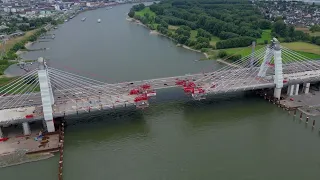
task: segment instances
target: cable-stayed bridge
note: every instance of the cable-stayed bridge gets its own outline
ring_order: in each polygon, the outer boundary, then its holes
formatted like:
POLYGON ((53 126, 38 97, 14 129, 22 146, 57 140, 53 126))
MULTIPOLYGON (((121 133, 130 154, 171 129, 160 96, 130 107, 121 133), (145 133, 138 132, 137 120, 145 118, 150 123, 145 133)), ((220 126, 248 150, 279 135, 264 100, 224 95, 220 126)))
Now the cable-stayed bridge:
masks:
POLYGON ((49 132, 55 131, 53 119, 57 117, 63 117, 67 115, 130 106, 135 106, 138 108, 144 108, 149 106, 148 99, 156 95, 156 90, 166 88, 179 87, 188 95, 197 100, 203 99, 209 94, 216 94, 240 91, 255 90, 267 88, 274 88, 274 97, 280 99, 282 88, 288 86, 287 95, 297 95, 299 90, 299 85, 304 83, 304 92, 308 93, 311 82, 316 82, 320 81, 320 61, 312 60, 305 57, 298 53, 280 45, 280 44, 275 38, 271 44, 254 52, 251 54, 236 61, 231 64, 212 72, 154 79, 110 84, 53 68, 47 66, 43 58, 39 58, 39 68, 29 72, 0 88, 0 125, 23 123, 25 135, 31 132, 28 122, 32 121, 43 120, 45 126, 49 132))

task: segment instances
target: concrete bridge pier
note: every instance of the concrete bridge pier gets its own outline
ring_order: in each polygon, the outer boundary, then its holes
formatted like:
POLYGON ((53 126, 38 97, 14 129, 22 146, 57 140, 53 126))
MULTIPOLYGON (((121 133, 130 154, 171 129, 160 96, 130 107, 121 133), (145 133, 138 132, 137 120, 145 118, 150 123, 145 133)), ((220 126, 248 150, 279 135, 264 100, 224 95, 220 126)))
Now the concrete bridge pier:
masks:
POLYGON ((299 93, 299 84, 296 84, 295 91, 295 95, 298 95, 299 93))
POLYGON ((0 125, 0 138, 4 138, 3 137, 2 127, 0 125))
POLYGON ((281 94, 281 89, 283 88, 275 88, 274 91, 274 97, 278 99, 279 100, 280 100, 281 94))
POLYGON ((289 85, 288 87, 287 94, 288 96, 292 96, 294 93, 294 85, 289 85))
POLYGON ((22 122, 23 127, 23 131, 24 135, 30 135, 31 133, 31 131, 30 126, 28 122, 24 122, 23 124, 22 122))
POLYGON ((310 85, 310 83, 305 83, 304 86, 304 93, 307 94, 309 93, 310 85))

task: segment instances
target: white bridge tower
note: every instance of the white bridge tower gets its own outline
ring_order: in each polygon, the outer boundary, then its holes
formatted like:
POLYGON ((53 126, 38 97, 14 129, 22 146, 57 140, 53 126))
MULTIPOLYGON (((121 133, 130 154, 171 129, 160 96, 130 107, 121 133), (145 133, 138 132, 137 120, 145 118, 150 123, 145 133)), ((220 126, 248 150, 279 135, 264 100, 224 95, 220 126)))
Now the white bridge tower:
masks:
POLYGON ((282 64, 281 49, 279 41, 275 38, 273 38, 271 45, 267 47, 263 62, 262 61, 258 75, 260 77, 265 77, 271 60, 274 59, 274 70, 275 70, 273 78, 276 86, 274 90, 274 97, 278 99, 280 99, 281 94, 281 90, 283 86, 283 69, 282 64))
POLYGON ((54 99, 51 85, 50 80, 48 73, 47 66, 45 61, 41 56, 38 60, 39 66, 38 75, 40 87, 41 97, 43 110, 44 120, 44 124, 46 127, 48 132, 54 132, 55 130, 53 119, 53 111, 52 106, 54 103, 54 99))

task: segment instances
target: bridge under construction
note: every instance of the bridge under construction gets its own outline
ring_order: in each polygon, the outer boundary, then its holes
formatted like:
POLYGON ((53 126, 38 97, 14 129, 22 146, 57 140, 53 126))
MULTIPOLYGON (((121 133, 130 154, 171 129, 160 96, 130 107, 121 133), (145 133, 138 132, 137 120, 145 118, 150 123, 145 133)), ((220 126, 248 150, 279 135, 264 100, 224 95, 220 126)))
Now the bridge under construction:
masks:
POLYGON ((207 95, 243 91, 256 90, 270 88, 274 88, 274 98, 280 99, 282 88, 287 87, 287 93, 289 96, 298 95, 299 87, 303 84, 304 93, 309 93, 310 83, 317 83, 320 78, 320 62, 315 60, 308 59, 300 54, 285 47, 281 46, 277 39, 273 39, 272 43, 254 52, 253 53, 215 71, 181 76, 169 77, 137 81, 125 82, 110 84, 54 68, 48 66, 43 58, 38 59, 39 68, 29 71, 29 72, 7 84, 0 87, 0 138, 2 135, 1 126, 22 123, 23 125, 24 134, 30 134, 30 129, 29 122, 36 121, 42 121, 48 132, 55 132, 54 119, 57 118, 75 114, 132 106, 139 108, 145 108, 149 106, 149 99, 157 95, 157 90, 167 88, 181 88, 187 95, 196 100, 205 99, 207 95))

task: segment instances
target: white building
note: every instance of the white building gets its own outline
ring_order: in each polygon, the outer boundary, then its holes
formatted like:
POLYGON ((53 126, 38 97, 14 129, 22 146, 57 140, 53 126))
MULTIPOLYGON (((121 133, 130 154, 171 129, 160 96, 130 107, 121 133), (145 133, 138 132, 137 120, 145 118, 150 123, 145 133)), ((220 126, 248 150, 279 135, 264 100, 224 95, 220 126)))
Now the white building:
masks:
POLYGON ((55 9, 55 10, 60 11, 61 10, 60 5, 56 5, 58 4, 54 5, 55 9))
POLYGON ((15 8, 11 8, 11 10, 9 10, 13 13, 16 13, 17 11, 17 9, 15 8))
POLYGON ((86 5, 88 7, 93 7, 93 5, 89 2, 87 2, 86 5))
POLYGON ((10 7, 5 7, 4 10, 4 12, 9 13, 10 11, 10 7))

